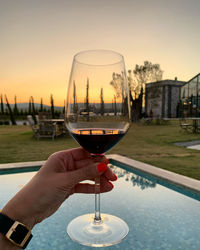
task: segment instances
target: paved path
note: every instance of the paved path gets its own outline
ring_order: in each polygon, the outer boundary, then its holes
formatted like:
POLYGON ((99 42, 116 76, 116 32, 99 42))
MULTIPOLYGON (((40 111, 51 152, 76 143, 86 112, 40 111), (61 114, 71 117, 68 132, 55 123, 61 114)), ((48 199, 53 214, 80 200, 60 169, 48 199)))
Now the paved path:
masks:
POLYGON ((175 145, 180 146, 186 147, 190 149, 193 149, 200 150, 200 140, 193 140, 195 141, 182 142, 174 143, 175 145))
POLYGON ((200 150, 200 144, 198 145, 196 145, 187 147, 187 148, 192 149, 200 150))
POLYGON ((181 142, 173 143, 178 146, 188 147, 193 146, 200 145, 200 140, 195 140, 191 141, 185 142, 181 142))

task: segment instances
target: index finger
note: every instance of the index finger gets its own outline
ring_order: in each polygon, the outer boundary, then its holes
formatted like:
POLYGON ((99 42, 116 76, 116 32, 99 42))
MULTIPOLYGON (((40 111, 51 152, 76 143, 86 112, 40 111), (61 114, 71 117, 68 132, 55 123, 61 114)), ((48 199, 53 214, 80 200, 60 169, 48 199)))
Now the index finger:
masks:
POLYGON ((76 148, 72 149, 66 152, 70 153, 74 161, 79 161, 87 158, 91 158, 91 157, 90 153, 85 150, 82 148, 76 148))

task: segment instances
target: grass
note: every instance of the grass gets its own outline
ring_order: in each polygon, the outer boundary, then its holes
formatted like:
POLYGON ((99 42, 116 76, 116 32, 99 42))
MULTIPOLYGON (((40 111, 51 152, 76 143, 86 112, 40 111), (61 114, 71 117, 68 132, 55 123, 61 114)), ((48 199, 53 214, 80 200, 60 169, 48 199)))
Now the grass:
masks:
POLYGON ((70 136, 63 137, 57 138, 53 141, 48 138, 41 139, 38 142, 37 139, 33 138, 33 134, 31 129, 27 126, 0 126, 0 163, 20 162, 33 161, 38 161, 47 159, 49 155, 57 151, 58 151, 74 147, 78 146, 77 145, 70 136))
MULTIPOLYGON (((174 121, 167 125, 153 125, 133 124, 128 133, 109 153, 115 153, 119 154, 165 169, 200 180, 200 152, 197 150, 188 149, 183 147, 175 146, 174 142, 198 140, 200 139, 200 134, 192 134, 181 131, 178 123, 174 121)), ((46 160, 50 154, 57 151, 79 146, 69 135, 64 137, 58 138, 53 141, 49 139, 42 139, 39 141, 32 137, 32 130, 27 126, 0 126, 0 163, 18 162, 46 160)))

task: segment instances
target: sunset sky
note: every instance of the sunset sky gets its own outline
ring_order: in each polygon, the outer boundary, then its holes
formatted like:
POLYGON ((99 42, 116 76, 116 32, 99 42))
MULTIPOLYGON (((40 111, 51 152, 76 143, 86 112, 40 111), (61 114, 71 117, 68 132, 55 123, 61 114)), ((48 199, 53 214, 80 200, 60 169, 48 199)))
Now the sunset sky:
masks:
POLYGON ((34 96, 35 102, 39 102, 42 96, 45 104, 49 104, 50 95, 53 94, 55 101, 55 105, 63 105, 67 90, 68 81, 74 54, 82 50, 99 49, 111 49, 124 55, 127 70, 133 69, 136 64, 143 64, 144 60, 148 60, 154 63, 159 63, 164 72, 163 79, 174 79, 174 77, 187 81, 200 72, 200 0, 194 0, 100 0, 0 0, 0 94, 7 94, 10 102, 14 102, 15 94, 18 102, 28 102, 30 96, 34 96))

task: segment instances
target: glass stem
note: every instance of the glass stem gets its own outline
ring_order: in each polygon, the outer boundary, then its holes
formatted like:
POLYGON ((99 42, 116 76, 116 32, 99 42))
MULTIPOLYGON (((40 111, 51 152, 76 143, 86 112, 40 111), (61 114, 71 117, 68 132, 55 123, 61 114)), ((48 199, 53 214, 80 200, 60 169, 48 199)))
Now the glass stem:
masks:
POLYGON ((101 221, 100 206, 100 177, 96 177, 98 178, 95 178, 95 210, 94 223, 100 223, 101 221))

